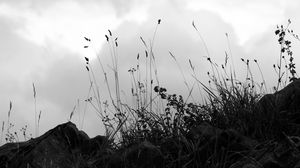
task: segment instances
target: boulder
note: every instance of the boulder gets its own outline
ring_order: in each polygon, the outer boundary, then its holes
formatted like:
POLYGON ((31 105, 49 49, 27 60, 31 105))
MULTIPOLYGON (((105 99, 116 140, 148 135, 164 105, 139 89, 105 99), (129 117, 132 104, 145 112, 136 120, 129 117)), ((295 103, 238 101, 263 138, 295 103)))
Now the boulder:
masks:
POLYGON ((300 126, 299 128, 300 120, 300 79, 297 79, 279 91, 272 94, 268 94, 262 97, 258 102, 256 108, 256 116, 264 119, 264 123, 258 123, 265 127, 272 127, 273 130, 279 133, 284 132, 289 135, 299 135, 300 131, 300 126))
POLYGON ((159 148, 156 146, 147 141, 144 141, 140 143, 132 146, 125 150, 123 154, 124 159, 126 163, 129 167, 146 168, 158 168, 163 167, 163 156, 159 148))
POLYGON ((97 153, 106 138, 102 136, 98 136, 94 138, 90 139, 83 131, 79 131, 76 127, 76 125, 68 121, 67 123, 59 125, 51 130, 50 130, 43 135, 25 142, 15 143, 8 143, 0 147, 0 167, 19 168, 42 168, 46 166, 49 167, 63 168, 84 167, 89 167, 88 163, 85 158, 85 154, 88 155, 97 153))
POLYGON ((264 168, 294 168, 299 167, 300 158, 300 154, 299 149, 300 145, 298 144, 297 143, 299 137, 290 137, 285 135, 285 136, 286 137, 279 141, 269 141, 264 144, 262 144, 258 146, 253 150, 245 157, 230 166, 230 168, 250 167, 259 168, 263 167, 264 168))
POLYGON ((299 103, 300 105, 300 79, 297 79, 279 91, 278 91, 273 94, 268 94, 262 97, 260 101, 258 102, 259 106, 263 112, 278 110, 276 111, 286 111, 299 112, 300 110, 299 103))
MULTIPOLYGON (((111 155, 109 156, 109 160, 105 163, 107 163, 106 167, 109 168, 121 168, 125 167, 138 168, 159 168, 163 167, 164 162, 164 158, 162 153, 160 149, 159 148, 148 141, 144 141, 139 143, 133 144, 125 148, 122 148, 111 155)), ((104 165, 104 163, 97 162, 97 166, 100 167, 104 165)))
POLYGON ((201 157, 202 163, 203 165, 207 165, 212 156, 216 158, 221 158, 225 154, 231 156, 230 160, 228 160, 226 164, 233 163, 242 156, 236 154, 243 151, 249 151, 258 143, 253 140, 242 135, 236 131, 232 129, 228 129, 224 130, 214 127, 209 124, 204 122, 190 131, 189 136, 193 142, 199 143, 199 148, 197 149, 201 157))

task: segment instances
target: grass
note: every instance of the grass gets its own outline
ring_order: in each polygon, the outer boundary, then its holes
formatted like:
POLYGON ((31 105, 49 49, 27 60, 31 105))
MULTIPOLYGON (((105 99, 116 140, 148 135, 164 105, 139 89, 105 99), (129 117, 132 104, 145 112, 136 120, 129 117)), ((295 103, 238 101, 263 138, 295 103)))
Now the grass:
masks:
MULTIPOLYGON (((280 123, 282 127, 286 126, 280 122, 278 116, 264 116, 257 110, 256 106, 259 99, 269 91, 258 60, 250 60, 241 58, 241 63, 245 65, 246 75, 243 80, 237 79, 233 56, 230 45, 229 35, 225 33, 227 41, 229 52, 225 52, 225 62, 219 65, 210 54, 206 43, 194 21, 192 25, 205 48, 206 54, 205 58, 210 66, 210 70, 207 74, 209 79, 208 84, 198 78, 193 60, 189 60, 190 74, 194 80, 191 85, 187 80, 184 72, 176 58, 176 55, 169 51, 170 56, 175 62, 181 74, 188 93, 186 98, 180 95, 169 93, 166 88, 160 85, 156 63, 156 57, 154 53, 155 39, 161 23, 159 18, 152 37, 148 44, 143 37, 139 37, 145 49, 143 54, 138 53, 136 58, 137 64, 128 70, 131 81, 131 93, 132 103, 125 102, 122 96, 119 77, 119 65, 118 38, 109 30, 105 37, 110 54, 111 63, 108 67, 113 74, 112 78, 114 84, 110 83, 107 69, 96 50, 97 62, 101 69, 110 100, 104 100, 96 77, 97 75, 88 57, 85 57, 85 64, 89 79, 90 85, 85 102, 83 117, 79 124, 83 125, 87 106, 90 105, 95 111, 105 128, 107 137, 114 147, 119 150, 125 149, 133 144, 139 143, 146 140, 155 145, 160 146, 167 142, 175 145, 162 150, 166 160, 165 167, 226 167, 231 163, 230 159, 236 154, 225 149, 220 151, 215 145, 213 150, 208 152, 208 161, 202 161, 199 149, 203 144, 202 139, 192 140, 187 137, 190 131, 201 123, 208 123, 216 128, 225 129, 233 129, 246 136, 254 139, 262 143, 275 138, 280 133, 281 129, 274 129, 276 124, 280 123), (253 65, 259 70, 262 79, 258 83, 252 73, 253 65), (193 94, 197 88, 203 101, 197 101, 193 94), (144 60, 145 67, 140 67, 144 60)), ((278 26, 275 32, 280 46, 279 63, 273 66, 278 78, 273 91, 277 91, 297 78, 291 44, 286 35, 291 35, 298 40, 298 36, 288 27, 291 23, 289 19, 287 26, 278 26)), ((6 142, 18 142, 19 138, 16 132, 13 134, 9 132, 12 126, 9 120, 12 107, 11 101, 8 114, 6 142)), ((36 99, 36 89, 33 82, 35 117, 35 135, 38 136, 38 130, 42 111, 37 116, 36 99)), ((92 49, 92 39, 85 37, 87 44, 84 48, 92 49)), ((69 120, 72 120, 75 110, 79 105, 79 101, 70 114, 69 120)), ((27 139, 26 126, 21 131, 25 140, 27 139)), ((1 136, 2 141, 5 126, 5 122, 3 120, 1 136)))
MULTIPOLYGON (((136 68, 130 68, 128 71, 131 77, 133 106, 121 101, 120 88, 118 77, 118 42, 112 43, 113 36, 110 30, 106 37, 111 52, 112 64, 111 70, 114 72, 115 84, 115 98, 112 96, 106 73, 98 54, 98 60, 104 74, 106 83, 114 109, 110 109, 113 115, 111 117, 106 110, 101 112, 100 108, 101 104, 98 87, 93 85, 95 91, 93 93, 99 108, 95 108, 98 113, 105 115, 102 119, 107 130, 109 126, 111 131, 107 131, 109 137, 112 139, 118 134, 116 148, 125 148, 133 144, 139 143, 145 140, 159 146, 167 139, 169 139, 178 145, 174 153, 168 151, 163 154, 167 156, 166 167, 172 167, 180 165, 184 167, 199 167, 200 165, 206 167, 224 167, 232 154, 225 150, 220 154, 215 150, 210 157, 210 162, 204 164, 199 162, 199 156, 197 154, 200 143, 188 140, 186 136, 190 130, 201 123, 205 122, 209 123, 217 128, 226 129, 233 129, 244 135, 255 139, 262 142, 276 138, 280 130, 275 129, 275 123, 278 123, 279 118, 275 116, 263 116, 257 110, 256 105, 259 99, 268 92, 267 85, 258 60, 251 60, 240 58, 247 72, 244 80, 237 79, 230 44, 229 36, 226 32, 226 35, 229 52, 225 52, 225 63, 220 65, 214 62, 212 57, 209 53, 208 48, 201 34, 193 21, 192 25, 204 46, 207 56, 205 57, 210 65, 211 69, 208 73, 209 81, 208 85, 198 79, 193 61, 189 60, 191 75, 194 79, 192 86, 188 83, 181 67, 173 53, 169 51, 170 56, 175 62, 181 74, 188 92, 187 99, 182 96, 168 93, 166 88, 160 86, 158 78, 154 52, 154 45, 155 39, 161 20, 158 20, 152 39, 148 44, 141 36, 140 38, 145 48, 145 60, 146 68, 144 76, 140 66, 140 54, 137 55, 137 63, 136 68), (202 103, 196 102, 192 94, 197 86, 201 93, 206 93, 207 99, 202 103), (256 82, 252 70, 254 63, 259 70, 261 77, 261 82, 256 82), (231 59, 231 66, 229 62, 231 59)), ((278 37, 278 41, 280 46, 279 55, 279 63, 273 67, 278 77, 277 84, 272 88, 277 91, 296 79, 297 77, 293 60, 293 54, 291 50, 291 43, 287 38, 288 34, 296 38, 298 37, 288 28, 291 23, 289 19, 287 26, 278 26, 275 32, 278 37), (289 61, 286 61, 286 57, 289 57, 289 61)), ((89 63, 87 62, 89 75, 94 76, 89 63)), ((91 83, 96 83, 94 77, 89 79, 91 83)), ((90 100, 93 107, 97 107, 90 100)))

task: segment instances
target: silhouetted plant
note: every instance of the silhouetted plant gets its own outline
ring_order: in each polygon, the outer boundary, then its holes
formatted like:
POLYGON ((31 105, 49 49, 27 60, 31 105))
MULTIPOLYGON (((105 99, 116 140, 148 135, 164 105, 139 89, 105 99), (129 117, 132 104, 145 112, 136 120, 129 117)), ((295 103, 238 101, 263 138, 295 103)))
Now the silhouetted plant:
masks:
MULTIPOLYGON (((113 111, 109 106, 107 101, 100 101, 99 90, 92 67, 89 62, 89 58, 85 57, 86 64, 86 68, 89 74, 91 86, 90 90, 93 95, 89 95, 86 101, 94 107, 101 118, 107 130, 107 135, 113 138, 116 134, 120 135, 120 142, 118 147, 123 149, 133 144, 139 143, 146 140, 158 146, 168 143, 173 144, 172 149, 164 149, 166 157, 166 167, 226 167, 227 161, 230 157, 229 152, 225 150, 219 153, 214 151, 209 158, 209 162, 204 164, 198 161, 201 157, 198 150, 201 144, 197 141, 186 138, 192 129, 196 127, 201 123, 206 122, 215 127, 223 129, 233 129, 244 135, 261 140, 272 139, 276 131, 274 126, 277 122, 278 116, 263 116, 257 109, 257 103, 264 94, 268 92, 265 80, 261 69, 257 59, 251 60, 244 58, 240 58, 246 70, 246 74, 243 80, 237 79, 233 63, 233 57, 229 43, 229 35, 226 33, 229 48, 229 52, 225 52, 225 62, 219 65, 214 60, 213 56, 209 53, 208 48, 204 40, 193 21, 192 25, 197 32, 204 45, 207 56, 204 57, 210 65, 211 70, 207 73, 209 78, 208 85, 205 84, 197 78, 193 62, 189 60, 190 67, 192 71, 192 75, 197 83, 200 91, 200 86, 207 93, 208 97, 202 104, 197 104, 192 94, 194 88, 189 85, 181 68, 174 54, 169 51, 169 54, 176 63, 184 80, 184 83, 189 93, 185 100, 181 95, 167 93, 167 89, 161 86, 158 79, 157 71, 153 49, 157 28, 161 21, 159 19, 152 39, 148 45, 142 37, 140 38, 145 48, 146 75, 143 80, 140 68, 140 54, 137 54, 137 65, 129 69, 132 84, 131 91, 133 101, 133 105, 126 104, 121 101, 118 78, 118 59, 116 49, 118 47, 117 38, 114 39, 110 30, 108 30, 109 34, 105 36, 110 48, 112 60, 112 67, 115 79, 115 88, 116 97, 112 96, 105 71, 99 57, 99 62, 103 72, 113 108, 114 110, 113 117, 110 116, 109 112, 113 111), (262 78, 262 82, 256 82, 251 68, 253 61, 256 65, 262 78), (189 102, 190 97, 193 101, 189 102)), ((293 56, 291 49, 291 41, 287 40, 286 36, 287 32, 297 39, 299 38, 288 28, 291 22, 289 21, 287 26, 278 26, 275 32, 278 37, 278 41, 280 45, 280 56, 278 65, 274 64, 274 68, 278 76, 276 91, 282 86, 286 86, 282 79, 284 75, 288 75, 289 82, 294 81, 297 77, 296 69, 293 56), (283 61, 285 61, 286 72, 283 71, 283 61), (284 56, 289 57, 288 64, 284 56)), ((85 40, 90 43, 90 39, 85 37, 85 40)), ((89 45, 83 47, 88 49, 89 45)))
MULTIPOLYGON (((275 33, 278 37, 278 41, 280 45, 280 54, 279 63, 276 67, 275 63, 273 66, 278 76, 277 86, 275 90, 277 91, 278 90, 281 83, 283 82, 282 79, 284 75, 282 63, 282 60, 285 60, 286 55, 287 56, 289 61, 288 60, 288 64, 286 63, 284 67, 287 69, 286 73, 289 73, 289 75, 287 74, 285 75, 289 78, 289 82, 291 82, 297 79, 297 73, 296 73, 294 60, 293 53, 291 50, 291 41, 286 39, 286 35, 289 34, 291 34, 294 38, 299 40, 298 35, 294 34, 293 30, 291 29, 289 29, 290 23, 291 25, 291 21, 289 18, 288 23, 286 26, 280 25, 281 26, 277 26, 275 33), (278 68, 278 72, 277 70, 278 68)), ((284 87, 286 85, 286 81, 285 80, 285 84, 284 87)))

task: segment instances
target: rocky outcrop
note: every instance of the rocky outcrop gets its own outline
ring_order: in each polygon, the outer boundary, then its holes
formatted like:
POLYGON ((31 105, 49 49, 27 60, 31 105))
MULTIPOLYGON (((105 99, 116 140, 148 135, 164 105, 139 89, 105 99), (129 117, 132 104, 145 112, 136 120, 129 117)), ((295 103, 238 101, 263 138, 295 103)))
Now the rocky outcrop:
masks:
MULTIPOLYGON (((175 154, 171 157, 177 157, 180 149, 183 155, 188 144, 182 140, 166 139, 159 147, 147 141, 143 141, 120 150, 110 148, 105 137, 101 136, 97 136, 91 139, 84 133, 78 130, 74 124, 69 122, 58 126, 38 138, 19 143, 10 143, 6 144, 0 148, 0 167, 19 168, 41 168, 46 167, 71 168, 75 167, 82 168, 100 168, 104 167, 109 168, 135 167, 144 168, 154 168, 165 167, 166 158, 166 154, 175 154)), ((281 168, 299 168, 300 162, 300 138, 296 136, 291 136, 283 135, 283 138, 279 141, 274 140, 263 143, 259 143, 238 133, 237 131, 230 129, 223 130, 212 126, 207 123, 203 123, 191 130, 188 141, 195 145, 192 153, 184 156, 180 161, 193 161, 193 153, 197 153, 201 157, 195 161, 200 165, 210 165, 214 158, 219 161, 226 155, 225 162, 219 163, 222 167, 239 168, 241 167, 246 168, 272 168, 276 167, 281 168)), ((174 163, 174 166, 184 166, 179 163, 174 163)))
POLYGON ((151 143, 147 141, 142 141, 142 142, 134 144, 124 149, 118 150, 109 155, 103 156, 107 158, 105 159, 107 160, 102 159, 97 161, 96 160, 95 167, 100 168, 104 167, 111 168, 123 168, 127 167, 136 168, 159 168, 164 167, 164 158, 163 154, 159 148, 151 143))
POLYGON ((127 167, 132 167, 136 166, 140 168, 151 168, 156 167, 158 168, 163 166, 163 155, 159 148, 156 146, 147 141, 144 141, 140 143, 135 145, 134 145, 126 150, 123 154, 125 159, 127 163, 126 162, 127 167))
POLYGON ((197 151, 201 154, 202 165, 206 165, 211 161, 212 157, 221 158, 225 154, 231 156, 231 159, 226 161, 228 162, 224 166, 226 167, 235 162, 242 156, 235 154, 240 153, 246 151, 250 151, 257 145, 256 141, 246 137, 242 135, 236 131, 232 129, 227 129, 225 130, 214 127, 209 124, 204 122, 190 131, 190 135, 189 136, 193 142, 197 142, 197 143, 201 144, 197 151))
POLYGON ((163 155, 158 147, 151 144, 150 142, 146 141, 133 145, 123 150, 114 150, 110 146, 111 142, 104 136, 97 136, 93 138, 89 138, 83 131, 79 131, 73 123, 69 122, 57 126, 40 137, 32 139, 26 142, 14 143, 8 143, 0 147, 0 168, 42 168, 46 167, 65 168, 96 168, 109 167, 107 168, 135 167, 144 168, 161 167, 163 163, 163 155))
MULTIPOLYGON (((260 101, 258 103, 260 110, 261 110, 266 113, 278 111, 284 113, 284 112, 295 113, 299 114, 300 110, 300 79, 298 79, 293 82, 287 85, 286 87, 279 91, 273 94, 268 94, 262 97, 260 101)), ((300 121, 300 116, 299 115, 295 118, 299 123, 300 121)))
POLYGON ((269 141, 265 143, 258 146, 245 157, 239 161, 229 167, 232 168, 251 168, 262 168, 260 167, 267 168, 295 168, 299 167, 300 157, 300 151, 299 153, 300 148, 299 137, 292 137, 284 136, 286 137, 279 141, 269 141))
POLYGON ((43 135, 37 138, 32 139, 26 142, 14 143, 10 143, 3 145, 0 149, 0 167, 19 168, 41 168, 47 166, 61 168, 86 167, 89 165, 85 160, 91 154, 95 155, 101 151, 101 145, 107 141, 106 137, 102 136, 98 136, 94 138, 90 139, 83 131, 79 131, 73 123, 69 122, 68 123, 62 124, 47 132, 43 135))
POLYGON ((264 142, 258 142, 242 135, 237 132, 237 131, 230 129, 223 130, 212 126, 207 123, 203 123, 191 131, 190 136, 195 141, 200 144, 196 151, 200 153, 201 165, 210 165, 209 161, 212 162, 212 158, 218 160, 218 164, 222 167, 235 168, 299 168, 300 164, 300 136, 289 136, 284 133, 283 132, 280 139, 267 140, 264 142), (228 160, 221 160, 222 156, 224 156, 224 152, 228 160))
POLYGON ((284 132, 288 135, 296 135, 296 136, 300 134, 300 126, 299 128, 300 122, 300 79, 298 79, 293 82, 289 84, 281 90, 272 94, 268 94, 262 97, 257 104, 256 109, 256 116, 265 119, 265 123, 263 125, 266 127, 270 126, 274 126, 273 129, 278 131, 279 133, 284 132), (273 123, 269 122, 272 121, 273 123))
POLYGON ((237 168, 241 167, 246 168, 262 168, 293 168, 300 167, 300 78, 291 83, 281 90, 272 94, 268 94, 262 97, 257 104, 255 117, 264 118, 259 120, 264 122, 262 123, 255 123, 254 126, 258 127, 260 124, 261 134, 271 134, 276 135, 273 139, 265 140, 265 142, 257 146, 249 153, 242 159, 233 164, 230 168, 237 168))

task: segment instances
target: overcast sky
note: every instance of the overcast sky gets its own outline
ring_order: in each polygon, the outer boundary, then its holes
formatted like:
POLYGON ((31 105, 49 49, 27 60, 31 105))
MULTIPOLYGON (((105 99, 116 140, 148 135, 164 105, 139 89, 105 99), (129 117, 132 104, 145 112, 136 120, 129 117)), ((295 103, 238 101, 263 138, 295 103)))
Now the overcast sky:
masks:
MULTIPOLYGON (((103 133, 102 123, 93 110, 86 110, 84 126, 80 124, 79 119, 83 116, 84 100, 87 95, 89 87, 89 79, 85 67, 85 56, 91 59, 92 64, 95 60, 95 51, 99 53, 107 71, 111 71, 107 65, 111 64, 104 34, 108 34, 108 28, 118 37, 119 66, 121 86, 122 90, 127 91, 130 87, 130 77, 127 70, 136 65, 136 57, 138 53, 144 54, 144 47, 140 40, 140 35, 147 41, 151 39, 158 19, 162 20, 157 30, 154 52, 156 58, 160 82, 172 93, 177 92, 182 94, 186 92, 184 82, 177 66, 168 54, 169 50, 176 56, 189 80, 190 75, 188 59, 192 60, 199 76, 205 76, 210 67, 204 57, 206 53, 202 42, 191 24, 193 20, 204 39, 213 60, 220 64, 224 62, 225 51, 229 51, 225 33, 228 33, 236 70, 242 77, 246 74, 245 67, 240 60, 241 57, 248 59, 257 59, 262 67, 267 83, 271 87, 276 75, 272 68, 279 55, 279 47, 275 33, 276 25, 286 24, 289 17, 292 22, 291 26, 297 34, 300 30, 300 22, 299 18, 300 0, 225 0, 192 0, 188 1, 180 0, 84 0, 0 0, 0 120, 7 122, 7 117, 10 100, 13 105, 10 121, 15 124, 15 131, 28 124, 28 133, 33 133, 35 116, 32 82, 36 85, 37 111, 41 110, 40 134, 59 124, 67 121, 72 110, 78 99, 82 103, 80 108, 76 112, 72 120, 80 128, 87 132, 91 137, 103 133), (86 49, 82 47, 87 44, 83 37, 91 38, 93 47, 86 49)), ((292 45, 296 61, 296 67, 298 64, 299 42, 295 41, 292 45)), ((100 88, 104 82, 100 69, 96 69, 96 75, 99 74, 100 88)), ((258 74, 257 79, 261 79, 258 74)))

